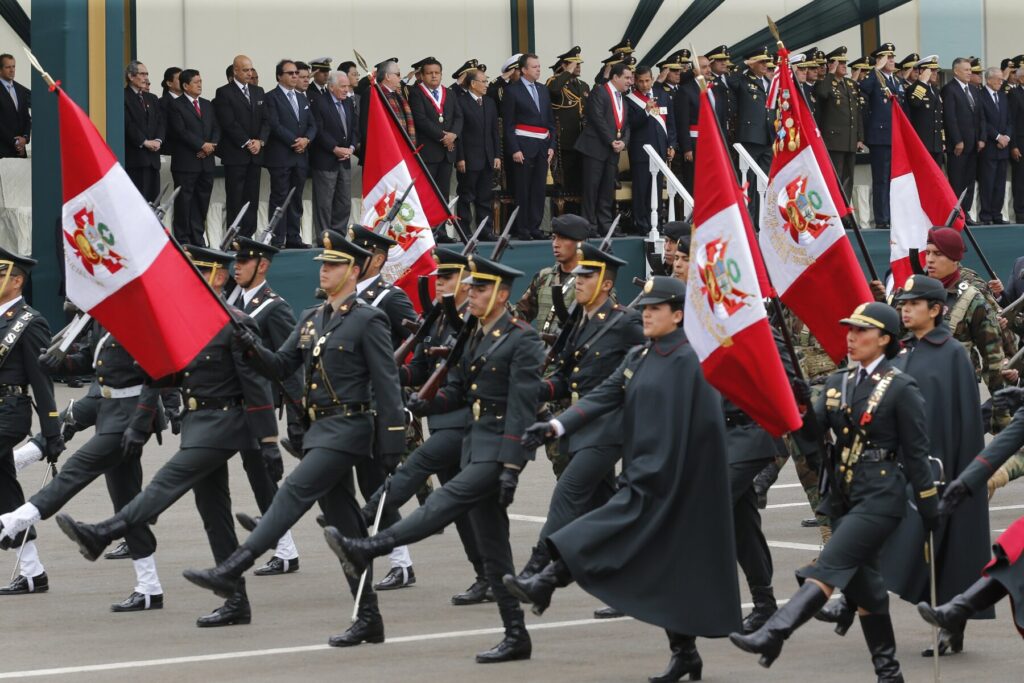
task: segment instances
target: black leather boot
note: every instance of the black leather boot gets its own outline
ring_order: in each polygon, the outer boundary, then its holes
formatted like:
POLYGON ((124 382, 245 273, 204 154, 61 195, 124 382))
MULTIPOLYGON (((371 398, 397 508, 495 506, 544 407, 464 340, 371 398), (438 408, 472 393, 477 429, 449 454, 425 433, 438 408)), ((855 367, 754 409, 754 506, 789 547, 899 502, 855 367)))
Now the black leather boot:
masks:
POLYGON ((532 604, 532 612, 539 617, 548 608, 553 593, 556 588, 567 586, 572 581, 572 577, 565 563, 560 560, 554 560, 546 565, 540 572, 526 579, 521 580, 511 575, 503 576, 503 583, 513 596, 523 602, 532 604))
POLYGON ((238 580, 238 588, 226 601, 222 606, 216 609, 210 614, 197 618, 197 626, 201 628, 248 624, 251 623, 251 612, 245 586, 244 578, 238 580))
POLYGON ((486 602, 493 602, 495 599, 493 592, 485 579, 478 577, 471 586, 463 592, 452 596, 451 601, 452 605, 461 606, 479 604, 486 602))
POLYGON ((357 579, 371 562, 374 558, 389 554, 396 546, 393 535, 386 531, 368 538, 349 538, 344 536, 334 527, 329 526, 324 529, 324 534, 328 545, 339 559, 343 569, 350 578, 357 579))
POLYGON ((547 565, 550 560, 550 552, 545 542, 541 541, 532 550, 530 558, 520 573, 515 577, 519 580, 526 580, 539 572, 547 565))
POLYGON ((499 607, 505 629, 505 635, 502 641, 492 648, 486 651, 478 653, 475 658, 477 663, 496 663, 530 659, 532 652, 532 644, 529 634, 526 630, 523 611, 517 604, 499 607))
POLYGON ((899 664, 895 657, 896 649, 895 639, 890 614, 868 614, 860 616, 860 622, 869 651, 871 655, 878 683, 904 683, 899 664))
POLYGON ((367 528, 371 528, 375 520, 377 509, 379 505, 380 497, 383 492, 383 487, 380 487, 366 502, 360 510, 367 528))
POLYGON ((922 618, 928 623, 943 629, 946 633, 940 641, 940 654, 943 639, 948 648, 958 653, 963 647, 964 631, 967 619, 975 613, 995 604, 1008 593, 1001 583, 989 577, 983 577, 970 586, 967 590, 956 596, 944 605, 933 607, 926 602, 919 603, 917 607, 922 618))
POLYGON ((753 608, 750 614, 744 619, 742 624, 743 632, 747 634, 754 632, 764 625, 771 616, 778 609, 772 586, 750 586, 753 603, 753 608))
POLYGON ((681 680, 683 676, 689 675, 689 681, 701 681, 702 667, 702 661, 696 648, 695 637, 666 631, 670 645, 671 657, 667 668, 662 674, 648 678, 649 683, 674 683, 681 680))
POLYGON ((801 586, 787 604, 777 610, 759 630, 747 635, 733 632, 729 636, 730 641, 742 650, 760 655, 759 664, 767 669, 780 654, 783 643, 797 628, 808 620, 824 605, 828 598, 816 584, 808 581, 801 586))
POLYGON ((95 561, 100 557, 105 549, 113 540, 123 537, 129 527, 126 523, 115 517, 96 524, 88 524, 75 521, 69 514, 61 512, 56 515, 56 521, 60 529, 78 545, 80 553, 88 560, 95 561))
POLYGON ((237 512, 235 516, 241 527, 252 534, 259 522, 260 517, 254 517, 244 512, 237 512))
POLYGON ((244 589, 244 581, 241 577, 246 570, 252 567, 255 559, 253 553, 244 546, 239 546, 224 562, 211 569, 202 570, 188 569, 183 572, 185 578, 196 585, 212 591, 220 597, 230 600, 239 590, 240 586, 244 589))
POLYGON ((385 636, 383 620, 379 610, 377 594, 372 592, 364 592, 356 620, 344 633, 329 638, 328 644, 333 647, 350 647, 359 645, 364 642, 378 644, 384 642, 385 636))
POLYGON ((835 630, 836 635, 845 636, 852 624, 856 615, 857 609, 849 600, 845 595, 841 595, 839 599, 826 604, 814 617, 817 620, 828 623, 835 623, 835 630))

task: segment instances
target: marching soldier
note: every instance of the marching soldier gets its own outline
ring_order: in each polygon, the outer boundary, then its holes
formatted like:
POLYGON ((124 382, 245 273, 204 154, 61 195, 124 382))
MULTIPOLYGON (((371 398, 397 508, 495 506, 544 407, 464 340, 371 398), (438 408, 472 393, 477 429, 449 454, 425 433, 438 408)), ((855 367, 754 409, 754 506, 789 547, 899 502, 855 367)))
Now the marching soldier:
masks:
POLYGON ((447 384, 430 400, 412 394, 407 407, 416 415, 448 412, 470 404, 473 418, 464 432, 461 471, 403 520, 370 538, 354 538, 347 531, 328 526, 324 535, 350 578, 357 578, 377 557, 387 554, 399 543, 413 543, 428 537, 468 511, 505 630, 504 639, 493 648, 476 656, 478 664, 530 659, 532 647, 519 602, 506 589, 500 578, 514 571, 509 540, 507 507, 512 503, 520 472, 534 453, 524 448, 520 436, 535 418, 543 350, 537 333, 505 310, 513 281, 523 273, 476 256, 469 260, 469 310, 477 321, 471 342, 453 370, 447 384))
POLYGON ((618 368, 579 402, 550 421, 534 423, 524 435, 523 444, 530 448, 552 438, 585 434, 588 426, 621 409, 625 465, 620 488, 606 504, 576 519, 546 538, 553 558, 539 573, 522 580, 510 575, 503 580, 515 596, 532 604, 537 616, 549 607, 554 590, 577 580, 588 593, 624 613, 667 630, 672 655, 667 670, 649 681, 673 682, 688 674, 691 680, 700 680, 703 664, 695 644, 696 636, 718 637, 741 623, 726 462, 725 428, 718 394, 708 385, 682 327, 685 284, 669 277, 649 279, 639 300, 647 344, 630 351, 618 368), (649 429, 650 424, 674 425, 670 430, 649 429))
POLYGON ((935 55, 918 62, 919 75, 916 81, 907 90, 907 101, 910 121, 915 131, 934 160, 941 168, 943 163, 944 138, 942 96, 932 82, 937 78, 939 66, 935 55))
MULTIPOLYGON (((267 272, 280 249, 246 237, 239 237, 230 244, 234 254, 233 276, 237 286, 228 298, 228 303, 237 307, 250 316, 260 330, 260 339, 268 348, 279 349, 294 329, 296 322, 291 306, 282 297, 272 290, 267 280, 267 272)), ((269 508, 283 474, 283 465, 279 452, 269 451, 265 455, 261 449, 248 449, 241 452, 242 463, 261 514, 269 508)), ((298 458, 302 453, 302 425, 301 406, 290 402, 288 395, 295 401, 301 394, 301 384, 297 374, 283 379, 282 385, 288 394, 274 390, 276 408, 284 406, 287 413, 287 438, 280 443, 298 458)), ((258 576, 287 574, 299 570, 299 557, 290 530, 282 536, 272 558, 253 573, 258 576)), ((250 516, 238 512, 239 522, 250 531, 254 523, 250 516)))
POLYGON ((878 680, 902 681, 884 582, 878 570, 878 551, 906 513, 906 492, 908 479, 926 531, 934 530, 938 523, 937 492, 928 463, 928 432, 924 401, 915 380, 890 364, 899 349, 900 316, 885 303, 873 302, 858 306, 851 316, 840 321, 848 327, 847 338, 851 367, 831 375, 815 408, 819 419, 835 436, 826 470, 828 493, 822 508, 834 521, 834 534, 815 562, 796 571, 802 587, 757 631, 748 635, 733 632, 729 639, 740 649, 761 655, 760 664, 768 668, 781 652, 783 643, 798 627, 817 613, 838 586, 859 607, 860 621, 878 680))
POLYGON ((579 78, 583 61, 580 56, 581 49, 578 45, 558 57, 558 61, 552 68, 555 73, 546 82, 550 95, 557 133, 557 142, 555 166, 555 180, 566 194, 578 196, 582 191, 582 156, 573 148, 583 127, 584 106, 591 88, 579 78))
MULTIPOLYGON (((393 471, 403 450, 405 426, 397 369, 392 355, 387 315, 359 300, 355 288, 372 254, 329 229, 321 234, 322 253, 314 259, 321 261, 319 284, 328 297, 324 304, 304 311, 292 334, 277 353, 264 347, 253 332, 236 334, 236 343, 246 349, 252 370, 274 377, 290 376, 301 368, 304 374, 303 402, 310 422, 303 440, 304 457, 281 485, 271 505, 245 543, 211 570, 186 570, 185 578, 220 595, 229 595, 245 583, 242 576, 260 554, 274 547, 280 538, 315 503, 319 503, 327 522, 354 536, 366 536, 366 527, 351 488, 352 471, 360 460, 379 456, 382 468, 393 471)), ((356 620, 343 634, 329 638, 328 644, 336 648, 384 642, 384 626, 372 584, 372 574, 368 573, 356 620)), ((348 581, 354 597, 358 592, 359 575, 348 581)))
MULTIPOLYGON (((0 511, 8 513, 25 504, 24 493, 16 477, 13 448, 31 433, 33 403, 43 436, 43 455, 49 463, 54 463, 64 448, 53 392, 53 382, 40 366, 37 356, 40 348, 49 347, 51 335, 46 320, 25 302, 22 293, 30 271, 37 264, 35 260, 0 248, 0 392, 0 511)), ((0 595, 47 592, 48 578, 40 561, 35 543, 36 532, 33 526, 11 536, 0 537, 0 549, 21 549, 21 561, 18 575, 10 585, 0 590, 0 595)))
POLYGON ((857 151, 863 146, 864 130, 861 112, 859 90, 854 80, 846 77, 847 61, 847 49, 841 46, 826 56, 828 73, 814 85, 814 91, 818 104, 816 117, 822 137, 846 197, 852 197, 857 151))
MULTIPOLYGON (((179 451, 157 472, 142 491, 112 517, 95 524, 78 523, 66 513, 58 513, 56 520, 61 530, 78 545, 81 555, 94 562, 111 541, 125 536, 133 527, 150 522, 192 488, 216 563, 224 562, 238 550, 238 544, 231 515, 227 462, 237 451, 259 448, 271 459, 277 450, 277 427, 269 384, 250 371, 243 359, 243 349, 233 337, 233 324, 228 322, 182 372, 168 378, 167 382, 180 382, 186 399, 179 451)), ((223 595, 228 601, 212 613, 196 620, 199 627, 215 627, 251 623, 251 612, 244 582, 240 582, 232 591, 223 595)), ((204 247, 186 246, 190 258, 217 293, 221 292, 228 279, 231 254, 204 247)), ((241 326, 258 335, 258 330, 252 320, 236 311, 241 326)))
POLYGON ((869 147, 872 175, 872 203, 875 227, 886 229, 890 227, 889 191, 891 164, 891 102, 894 98, 901 106, 906 106, 903 87, 893 74, 896 68, 894 57, 895 46, 891 43, 884 43, 872 52, 871 57, 874 62, 874 68, 859 84, 865 100, 865 144, 869 147))

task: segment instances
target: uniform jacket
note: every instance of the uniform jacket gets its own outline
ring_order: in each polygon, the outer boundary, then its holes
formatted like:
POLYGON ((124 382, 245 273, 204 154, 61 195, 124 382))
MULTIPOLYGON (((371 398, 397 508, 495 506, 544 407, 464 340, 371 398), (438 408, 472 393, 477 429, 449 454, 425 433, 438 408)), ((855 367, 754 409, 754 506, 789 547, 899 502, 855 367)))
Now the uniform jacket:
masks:
POLYGON ((721 129, 726 135, 729 142, 733 141, 736 128, 736 115, 738 104, 737 98, 730 86, 730 77, 725 74, 713 76, 712 81, 709 85, 714 102, 713 106, 721 129))
POLYGON ((339 160, 333 153, 334 147, 355 148, 359 141, 358 121, 350 98, 342 99, 342 108, 345 118, 345 128, 343 128, 341 118, 333 95, 329 93, 325 96, 319 97, 312 106, 318 132, 316 137, 309 149, 311 166, 314 170, 335 171, 340 167, 351 168, 351 159, 339 160))
POLYGON ((173 150, 174 138, 174 131, 170 124, 171 106, 176 100, 181 98, 176 98, 172 95, 170 90, 164 90, 159 99, 159 102, 165 124, 165 137, 161 146, 160 152, 161 156, 170 156, 173 150))
POLYGON ((913 127, 929 152, 935 154, 941 154, 944 150, 943 137, 943 117, 942 98, 938 90, 932 85, 926 85, 918 82, 913 84, 907 95, 907 100, 909 111, 909 118, 913 127))
POLYGON ((264 90, 258 86, 249 86, 249 100, 247 100, 236 82, 232 81, 218 88, 213 103, 221 130, 222 142, 216 150, 224 165, 234 165, 263 164, 264 148, 256 155, 251 154, 244 146, 248 140, 259 140, 265 148, 270 135, 270 124, 266 115, 264 90))
POLYGON ((498 111, 493 99, 485 95, 478 104, 473 95, 468 93, 458 97, 458 104, 462 112, 462 134, 456 139, 455 162, 465 162, 467 171, 479 171, 492 168, 494 160, 500 157, 500 133, 498 123, 498 111))
POLYGON ((880 81, 878 70, 872 70, 860 83, 861 91, 865 99, 866 108, 864 113, 865 141, 867 146, 877 145, 884 146, 891 146, 891 101, 895 96, 901 107, 905 107, 905 97, 902 86, 893 75, 880 81))
POLYGON ((676 90, 673 100, 673 116, 676 132, 678 148, 680 153, 695 151, 697 138, 690 133, 697 130, 700 108, 700 87, 694 79, 684 79, 676 90))
POLYGON ((1024 113, 1024 88, 1020 87, 1012 88, 1006 98, 1009 104, 1013 134, 1009 148, 1011 149, 1024 147, 1024 113))
POLYGON ((556 136, 550 98, 547 88, 537 82, 536 87, 538 105, 535 104, 522 79, 508 84, 503 90, 501 111, 503 121, 505 150, 510 155, 522 150, 526 156, 535 156, 543 150, 556 149, 556 136), (547 129, 549 134, 546 140, 528 137, 516 134, 516 125, 525 125, 537 128, 547 129))
POLYGON ((541 269, 533 278, 520 299, 515 305, 516 316, 532 324, 534 328, 543 333, 556 334, 560 326, 552 305, 541 306, 542 301, 551 302, 550 289, 553 284, 561 285, 563 289, 563 299, 569 306, 573 292, 574 275, 563 270, 557 262, 555 265, 541 269))
POLYGON ((946 151, 951 154, 958 143, 963 143, 966 151, 970 151, 982 137, 982 107, 975 93, 975 107, 971 106, 961 83, 954 79, 944 85, 941 91, 943 103, 943 108, 946 151))
POLYGON ((215 166, 215 160, 212 154, 202 159, 196 158, 196 153, 200 151, 202 145, 208 142, 218 144, 220 140, 220 130, 212 102, 203 98, 198 99, 202 117, 197 114, 191 101, 184 95, 170 104, 169 124, 174 133, 175 144, 171 156, 171 167, 173 171, 192 172, 212 172, 215 166))
MULTIPOLYGON (((657 100, 659 109, 663 114, 664 127, 643 108, 626 96, 627 119, 630 130, 628 149, 631 161, 631 168, 634 168, 633 159, 643 162, 648 158, 642 147, 649 143, 665 159, 669 147, 678 148, 676 122, 670 94, 662 89, 653 87, 651 96, 657 100)), ((643 163, 639 171, 647 172, 647 164, 643 163)))
POLYGON ((0 397, 0 434, 21 437, 31 434, 33 403, 44 437, 57 436, 60 432, 52 381, 42 370, 38 361, 39 350, 50 345, 51 336, 50 329, 44 318, 21 299, 9 308, 0 318, 0 342, 6 347, 5 337, 21 328, 31 313, 31 318, 13 347, 8 350, 0 368, 0 385, 27 387, 31 389, 31 396, 26 393, 20 395, 0 397))
POLYGON ((585 121, 583 129, 575 144, 575 149, 583 154, 602 161, 610 161, 618 158, 619 153, 614 151, 611 146, 613 141, 620 140, 628 147, 630 138, 630 127, 628 121, 628 106, 625 93, 621 94, 622 112, 621 129, 617 131, 616 126, 613 96, 605 84, 594 89, 588 97, 585 112, 585 121))
MULTIPOLYGON (((736 104, 736 140, 741 143, 764 145, 771 144, 773 137, 773 128, 774 112, 766 108, 767 93, 761 78, 755 77, 748 71, 742 74, 729 77, 727 83, 736 104)), ((717 99, 718 93, 716 89, 715 94, 717 99)))
POLYGON ((303 137, 309 139, 312 146, 318 133, 317 126, 310 107, 304 95, 296 90, 295 93, 299 114, 297 119, 289 98, 279 86, 266 93, 265 100, 266 116, 270 126, 270 134, 264 156, 264 165, 270 167, 309 167, 309 147, 304 154, 297 154, 291 147, 296 138, 303 137))
POLYGON ((147 167, 160 169, 160 151, 152 152, 142 146, 145 140, 164 140, 166 133, 166 124, 158 98, 149 92, 141 93, 142 99, 129 87, 125 87, 125 166, 130 168, 147 167))
POLYGON ((814 83, 805 82, 801 84, 798 84, 803 93, 806 102, 813 118, 817 120, 819 111, 818 100, 815 88, 817 81, 814 83))
POLYGON ((460 97, 455 90, 439 86, 444 98, 441 116, 434 105, 435 101, 431 95, 424 91, 425 86, 418 84, 410 89, 409 104, 417 133, 417 140, 421 148, 420 152, 424 160, 429 163, 444 161, 455 163, 455 150, 449 152, 440 142, 443 135, 450 132, 461 138, 463 130, 463 113, 459 103, 460 97))
POLYGON ((996 140, 999 135, 1008 135, 1012 140, 1013 134, 1012 120, 1008 98, 1001 92, 996 93, 999 102, 998 107, 991 94, 987 88, 982 88, 981 93, 983 128, 983 139, 987 145, 981 152, 986 158, 995 159, 1009 159, 1009 145, 1001 149, 997 145, 996 140))
POLYGON ((6 87, 0 87, 0 142, 0 158, 17 156, 14 144, 14 138, 20 136, 30 139, 31 127, 31 91, 26 87, 15 81, 14 87, 18 101, 17 109, 6 87))
POLYGON ((568 71, 564 71, 549 78, 546 84, 549 92, 557 128, 557 141, 562 150, 572 150, 582 129, 585 104, 591 90, 588 84, 568 71))
POLYGON ((472 349, 470 344, 449 375, 447 384, 439 390, 430 404, 434 413, 455 411, 469 405, 474 417, 466 429, 462 451, 462 464, 496 462, 523 467, 535 454, 525 451, 521 444, 521 436, 536 419, 538 403, 537 394, 543 350, 539 336, 529 325, 504 313, 485 337, 472 349))
POLYGON ((404 320, 416 321, 418 316, 407 294, 402 290, 385 281, 382 276, 376 275, 358 297, 362 302, 372 307, 378 308, 386 314, 389 323, 393 349, 397 348, 411 333, 403 324, 404 320))
POLYGON ((864 137, 863 119, 861 115, 859 92, 857 86, 851 79, 838 77, 834 74, 827 73, 824 78, 817 81, 814 85, 814 90, 817 100, 817 113, 816 117, 822 137, 828 150, 839 152, 856 152, 858 141, 863 142, 864 137))
POLYGON ((950 326, 954 338, 966 346, 980 380, 985 381, 991 392, 1001 389, 1004 383, 1000 371, 1005 356, 1002 344, 1002 338, 995 312, 989 308, 982 291, 972 285, 962 276, 947 288, 946 312, 944 316, 945 322, 950 326), (964 296, 968 297, 968 303, 958 308, 958 301, 964 296))

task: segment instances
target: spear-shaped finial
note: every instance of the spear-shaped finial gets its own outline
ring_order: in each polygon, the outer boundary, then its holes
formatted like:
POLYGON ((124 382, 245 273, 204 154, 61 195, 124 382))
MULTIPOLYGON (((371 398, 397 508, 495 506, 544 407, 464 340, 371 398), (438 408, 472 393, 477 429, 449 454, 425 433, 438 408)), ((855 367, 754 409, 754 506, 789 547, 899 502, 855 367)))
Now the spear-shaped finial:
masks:
POLYGON ((705 92, 708 86, 706 80, 702 74, 698 74, 695 79, 699 86, 701 92, 705 92))
POLYGON ((52 89, 57 87, 57 82, 45 71, 40 63, 29 48, 25 46, 24 50, 30 63, 40 74, 45 83, 52 89))
POLYGON ((781 48, 783 45, 777 26, 770 16, 767 16, 766 19, 771 33, 777 42, 777 46, 781 48))
POLYGON ((353 53, 360 68, 365 72, 369 73, 369 68, 366 61, 363 57, 357 50, 353 49, 353 53))

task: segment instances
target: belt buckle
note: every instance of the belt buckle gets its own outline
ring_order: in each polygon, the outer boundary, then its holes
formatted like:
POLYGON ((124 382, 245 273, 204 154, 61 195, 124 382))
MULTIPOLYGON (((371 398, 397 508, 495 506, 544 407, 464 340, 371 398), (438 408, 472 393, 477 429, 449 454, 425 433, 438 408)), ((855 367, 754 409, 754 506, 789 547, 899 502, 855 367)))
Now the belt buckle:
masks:
POLYGON ((112 390, 108 387, 104 386, 101 390, 101 393, 104 398, 110 399, 112 396, 112 390))
POLYGON ((190 397, 187 402, 188 409, 191 411, 194 411, 198 409, 198 400, 194 397, 190 397))
POLYGON ((475 400, 472 406, 472 411, 475 421, 479 421, 481 414, 481 405, 480 400, 475 400))

